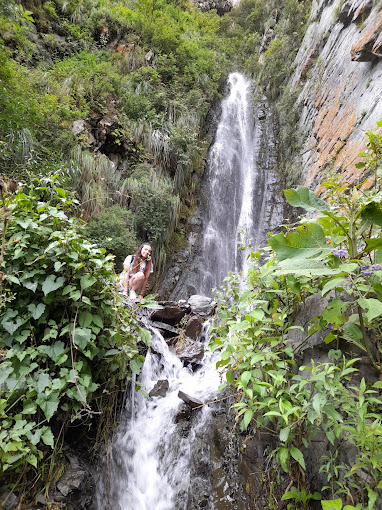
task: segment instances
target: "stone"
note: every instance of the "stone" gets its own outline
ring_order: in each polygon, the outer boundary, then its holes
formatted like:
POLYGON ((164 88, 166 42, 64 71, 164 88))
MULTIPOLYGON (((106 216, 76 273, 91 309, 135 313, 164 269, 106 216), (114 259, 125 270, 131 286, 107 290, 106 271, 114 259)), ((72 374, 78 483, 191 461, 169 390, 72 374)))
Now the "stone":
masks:
POLYGON ((67 497, 70 493, 79 488, 82 483, 87 475, 86 471, 80 464, 79 459, 72 455, 67 455, 69 462, 69 466, 67 466, 63 475, 60 479, 56 486, 58 490, 62 495, 62 496, 67 497))
POLYGON ((72 133, 76 136, 77 136, 82 133, 90 127, 88 123, 84 120, 82 119, 78 119, 80 120, 75 120, 72 125, 72 133))
POLYGON ((204 320, 200 317, 196 316, 193 316, 189 318, 184 331, 185 335, 189 338, 193 340, 199 340, 203 329, 204 320))
POLYGON ((149 396, 152 397, 165 397, 169 388, 169 383, 167 379, 162 379, 164 380, 158 380, 153 389, 149 392, 149 396))
POLYGON ((203 359, 204 355, 204 348, 203 344, 194 341, 187 337, 183 336, 184 337, 178 337, 175 347, 175 353, 177 357, 185 363, 198 363, 203 359))
POLYGON ((152 321, 158 321, 166 323, 172 325, 178 324, 185 314, 190 312, 191 308, 189 304, 184 305, 180 305, 176 302, 159 302, 163 307, 163 309, 153 311, 150 317, 152 321))
POLYGON ((203 317, 207 317, 213 314, 216 304, 212 299, 205 296, 199 295, 193 295, 188 299, 188 303, 191 307, 192 312, 197 314, 203 317))
POLYGON ((43 494, 41 493, 39 494, 38 494, 36 498, 36 502, 41 504, 44 505, 45 505, 47 501, 43 494))
POLYGON ((194 397, 192 397, 180 390, 178 393, 178 397, 191 407, 193 409, 200 408, 198 407, 203 405, 203 402, 194 397))
POLYGON ((4 510, 13 510, 15 509, 18 502, 18 498, 17 497, 13 492, 6 490, 5 490, 0 493, 0 499, 1 509, 4 510))
POLYGON ((185 403, 183 403, 179 406, 179 410, 174 419, 175 423, 178 423, 184 421, 189 421, 191 417, 191 410, 190 406, 185 403))
POLYGON ((162 335, 165 339, 168 338, 172 338, 179 335, 179 331, 174 327, 170 325, 163 322, 159 322, 155 321, 150 324, 155 328, 156 328, 160 330, 162 335))

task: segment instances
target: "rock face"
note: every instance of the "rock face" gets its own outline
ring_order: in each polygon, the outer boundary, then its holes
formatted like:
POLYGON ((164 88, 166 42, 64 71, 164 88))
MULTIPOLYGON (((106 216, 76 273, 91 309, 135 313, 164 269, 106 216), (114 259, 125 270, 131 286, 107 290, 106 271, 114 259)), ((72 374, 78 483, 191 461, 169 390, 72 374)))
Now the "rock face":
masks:
POLYGON ((232 7, 235 2, 234 0, 193 0, 193 2, 198 8, 202 12, 206 12, 215 9, 219 15, 223 15, 225 13, 231 11, 232 7))
POLYGON ((367 187, 373 183, 372 177, 362 174, 363 170, 355 168, 354 164, 359 160, 358 153, 365 149, 365 132, 376 129, 376 123, 382 119, 382 30, 382 11, 379 3, 368 0, 345 0, 338 11, 338 2, 334 0, 315 0, 313 5, 308 28, 295 61, 296 68, 289 85, 300 88, 299 103, 303 106, 299 124, 302 139, 306 139, 301 152, 303 173, 305 184, 314 189, 318 189, 328 172, 343 174, 345 182, 359 182, 368 176, 367 187))

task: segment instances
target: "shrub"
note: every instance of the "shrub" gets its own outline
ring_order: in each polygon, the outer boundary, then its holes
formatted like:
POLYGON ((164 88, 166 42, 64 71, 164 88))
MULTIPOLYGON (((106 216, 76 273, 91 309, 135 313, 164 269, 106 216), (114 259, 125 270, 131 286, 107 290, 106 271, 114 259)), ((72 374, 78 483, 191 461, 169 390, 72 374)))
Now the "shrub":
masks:
MULTIPOLYGON (((3 233, 0 256, 1 272, 0 301, 0 480, 7 482, 25 479, 26 471, 33 469, 40 472, 49 448, 54 448, 51 458, 53 463, 64 431, 70 421, 77 420, 81 423, 98 413, 100 430, 113 416, 120 379, 124 379, 130 371, 138 372, 143 359, 138 353, 136 344, 139 334, 135 319, 122 307, 114 290, 113 257, 84 239, 79 233, 77 220, 68 216, 72 203, 62 188, 54 188, 54 179, 43 181, 34 180, 30 188, 11 194, 6 192, 2 182, 0 219, 3 233)), ((141 335, 148 341, 148 333, 141 331, 141 335)))
POLYGON ((115 262, 117 273, 122 267, 123 261, 127 255, 135 252, 139 243, 137 240, 135 232, 132 226, 134 221, 132 212, 125 209, 118 205, 114 205, 102 212, 99 216, 88 223, 85 229, 86 234, 89 239, 113 254, 115 257, 115 262))

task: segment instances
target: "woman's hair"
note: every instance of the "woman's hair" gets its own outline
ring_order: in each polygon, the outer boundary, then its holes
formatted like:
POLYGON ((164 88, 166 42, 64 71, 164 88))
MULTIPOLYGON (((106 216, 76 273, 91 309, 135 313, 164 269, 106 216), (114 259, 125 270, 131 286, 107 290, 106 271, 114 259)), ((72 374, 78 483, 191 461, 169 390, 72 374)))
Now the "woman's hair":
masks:
POLYGON ((151 249, 151 253, 152 251, 152 246, 148 243, 144 243, 139 246, 139 247, 135 255, 134 254, 132 270, 133 273, 137 273, 139 271, 139 267, 141 262, 146 262, 145 272, 144 270, 145 277, 149 277, 150 271, 152 265, 151 254, 149 259, 143 259, 141 255, 142 250, 144 246, 149 246, 151 249))

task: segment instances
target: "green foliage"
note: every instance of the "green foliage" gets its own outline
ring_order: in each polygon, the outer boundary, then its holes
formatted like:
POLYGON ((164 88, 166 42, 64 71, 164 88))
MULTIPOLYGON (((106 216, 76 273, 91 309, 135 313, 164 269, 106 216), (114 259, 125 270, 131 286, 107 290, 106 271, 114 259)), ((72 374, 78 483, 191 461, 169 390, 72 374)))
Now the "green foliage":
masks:
POLYGON ((133 226, 133 217, 132 212, 122 208, 118 205, 115 205, 102 212, 99 216, 88 223, 85 230, 86 236, 93 242, 110 252, 115 256, 115 265, 117 269, 122 267, 123 261, 128 254, 135 253, 137 247, 140 243, 137 240, 133 226))
MULTIPOLYGON (((229 276, 218 296, 218 317, 212 328, 211 349, 223 349, 218 366, 225 374, 227 383, 237 389, 237 402, 233 405, 241 430, 253 434, 259 429, 270 430, 279 437, 280 446, 273 452, 274 461, 299 484, 282 499, 294 499, 289 508, 307 508, 309 495, 298 473, 306 469, 304 452, 320 429, 334 448, 344 439, 352 444, 357 451, 355 465, 338 468, 334 460, 322 465, 327 475, 333 501, 336 496, 349 497, 363 508, 374 508, 382 485, 382 432, 380 380, 370 389, 362 378, 357 384, 356 358, 347 359, 339 349, 339 341, 345 341, 359 352, 367 354, 377 373, 381 374, 382 318, 381 296, 382 282, 381 259, 382 235, 380 211, 382 196, 377 187, 372 190, 349 189, 334 181, 324 183, 328 191, 326 202, 304 187, 285 191, 289 204, 314 212, 316 217, 302 218, 297 226, 290 226, 285 233, 272 235, 269 240, 271 250, 264 264, 260 265, 261 252, 251 254, 253 263, 248 275, 247 290, 240 292, 236 276, 229 276), (335 345, 329 352, 330 361, 296 368, 295 354, 311 335, 324 328, 329 331, 323 342, 335 345), (306 331, 295 325, 296 311, 307 297, 319 293, 327 299, 323 312, 312 319, 306 331), (293 343, 292 330, 301 329, 305 336, 300 344, 293 343)), ((382 156, 370 146, 370 152, 363 154, 366 169, 380 166, 382 156)), ((322 502, 324 508, 329 508, 332 503, 328 500, 322 502)))
MULTIPOLYGON (((24 188, 13 194, 3 191, 0 218, 3 236, 1 248, 0 327, 0 420, 0 478, 6 482, 20 480, 28 470, 40 470, 48 448, 54 448, 52 461, 59 450, 58 441, 69 422, 75 420, 86 421, 95 414, 100 414, 100 428, 112 414, 120 381, 143 362, 136 345, 140 330, 135 320, 123 307, 114 289, 113 257, 81 237, 78 221, 69 216, 75 205, 63 188, 58 187, 54 179, 34 180, 28 189, 24 188)), ((41 480, 45 484, 53 480, 41 480)))
POLYGON ((131 195, 131 209, 134 214, 134 222, 139 238, 152 243, 155 266, 161 268, 165 262, 165 253, 164 249, 175 226, 178 216, 179 200, 177 196, 173 194, 172 184, 170 180, 162 178, 160 181, 148 168, 142 167, 133 176, 125 181, 123 190, 131 195))

